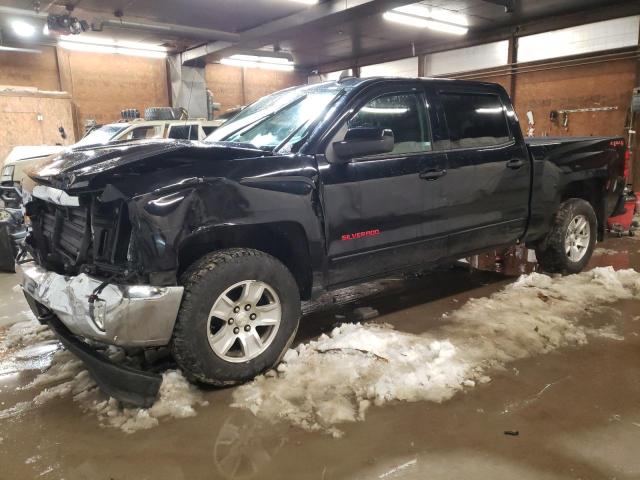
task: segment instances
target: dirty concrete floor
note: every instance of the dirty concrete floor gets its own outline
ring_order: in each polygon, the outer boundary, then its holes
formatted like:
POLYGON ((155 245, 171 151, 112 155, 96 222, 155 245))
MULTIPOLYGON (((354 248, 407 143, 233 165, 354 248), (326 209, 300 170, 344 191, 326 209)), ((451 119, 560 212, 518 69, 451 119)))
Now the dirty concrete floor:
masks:
MULTIPOLYGON (((129 435, 115 429, 101 428, 93 415, 83 413, 68 396, 14 415, 11 406, 32 399, 33 393, 22 389, 51 355, 51 348, 43 346, 42 361, 0 376, 0 462, 0 479, 233 479, 469 479, 640 479, 640 326, 638 302, 621 301, 611 305, 611 315, 622 316, 624 341, 592 338, 586 346, 565 349, 510 364, 507 369, 492 373, 492 382, 458 394, 442 404, 398 402, 384 407, 370 409, 364 422, 342 425, 345 435, 339 439, 320 433, 311 433, 283 424, 262 424, 246 411, 230 408, 232 389, 206 391, 209 406, 199 407, 197 417, 162 421, 159 427, 129 435), (505 431, 519 432, 508 436, 505 431)), ((382 314, 374 321, 392 323, 398 330, 415 333, 427 332, 441 314, 459 307, 465 300, 493 293, 516 277, 459 268, 410 279, 390 279, 342 291, 319 303, 306 305, 307 312, 296 342, 305 341, 331 329, 337 321, 353 320, 353 310, 361 305, 375 308, 382 314)), ((598 247, 607 249, 593 259, 590 265, 640 269, 640 239, 611 238, 598 247)), ((0 325, 24 316, 25 303, 12 288, 16 278, 3 274, 0 278, 0 325)))

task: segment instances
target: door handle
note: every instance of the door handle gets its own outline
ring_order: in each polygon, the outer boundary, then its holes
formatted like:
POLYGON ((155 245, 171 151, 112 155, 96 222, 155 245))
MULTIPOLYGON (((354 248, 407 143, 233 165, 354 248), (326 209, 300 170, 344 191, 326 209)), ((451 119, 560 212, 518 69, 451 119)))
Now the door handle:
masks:
POLYGON ((520 168, 524 165, 524 161, 520 159, 512 159, 507 162, 507 168, 512 169, 518 169, 520 168))
POLYGON ((434 169, 432 170, 426 170, 420 173, 419 176, 421 179, 429 181, 433 181, 438 179, 446 175, 447 174, 447 170, 443 169, 439 170, 434 169))

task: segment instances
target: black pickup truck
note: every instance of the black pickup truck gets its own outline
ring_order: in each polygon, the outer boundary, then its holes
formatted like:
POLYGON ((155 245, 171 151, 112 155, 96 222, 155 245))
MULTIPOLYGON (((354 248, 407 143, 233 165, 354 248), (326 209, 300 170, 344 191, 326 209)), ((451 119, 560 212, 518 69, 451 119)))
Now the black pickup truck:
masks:
POLYGON ((295 336, 301 314, 300 301, 329 290, 396 272, 418 270, 486 250, 520 243, 535 248, 540 266, 548 272, 576 273, 585 267, 610 215, 618 207, 625 182, 624 138, 547 138, 525 141, 505 89, 495 84, 449 80, 374 78, 353 79, 292 88, 267 96, 242 111, 204 141, 137 141, 69 151, 32 171, 33 199, 25 208, 33 226, 25 247, 33 260, 21 263, 22 285, 33 312, 56 331, 67 346, 83 359, 104 390, 125 401, 145 405, 152 402, 160 382, 156 375, 111 364, 94 346, 108 344, 139 350, 168 346, 177 364, 191 381, 224 386, 246 381, 276 364, 295 336))

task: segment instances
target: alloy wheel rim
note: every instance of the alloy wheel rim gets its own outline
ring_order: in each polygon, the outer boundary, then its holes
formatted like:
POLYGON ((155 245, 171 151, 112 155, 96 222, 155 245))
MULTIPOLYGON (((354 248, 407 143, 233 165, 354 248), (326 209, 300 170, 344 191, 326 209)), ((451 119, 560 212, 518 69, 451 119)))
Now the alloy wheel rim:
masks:
POLYGON ((246 280, 237 283, 226 289, 215 301, 209 313, 207 325, 207 334, 210 347, 216 355, 226 361, 237 363, 246 362, 261 355, 273 342, 280 325, 282 316, 282 305, 276 292, 269 284, 256 280, 246 280))
POLYGON ((588 219, 583 215, 576 215, 571 221, 567 230, 565 238, 565 252, 568 258, 573 262, 578 262, 584 258, 589 246, 591 233, 588 219))

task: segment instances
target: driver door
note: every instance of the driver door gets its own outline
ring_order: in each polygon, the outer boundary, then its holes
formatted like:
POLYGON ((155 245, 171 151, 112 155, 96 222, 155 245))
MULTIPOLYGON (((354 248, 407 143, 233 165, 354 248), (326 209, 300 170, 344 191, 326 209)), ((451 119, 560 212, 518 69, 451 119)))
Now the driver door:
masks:
MULTIPOLYGON (((353 113, 332 139, 326 151, 326 164, 320 166, 322 181, 322 199, 326 216, 325 224, 328 254, 328 284, 333 285, 347 284, 354 280, 378 276, 383 273, 422 263, 443 253, 445 241, 425 242, 422 238, 422 225, 425 218, 424 189, 425 181, 420 175, 429 169, 444 168, 446 156, 433 151, 427 102, 422 87, 394 84, 378 88, 357 101, 353 113), (337 160, 331 144, 343 140, 348 128, 383 128, 393 130, 395 143, 393 152, 354 158, 346 163, 337 160)), ((433 190, 439 188, 434 181, 433 190)))

